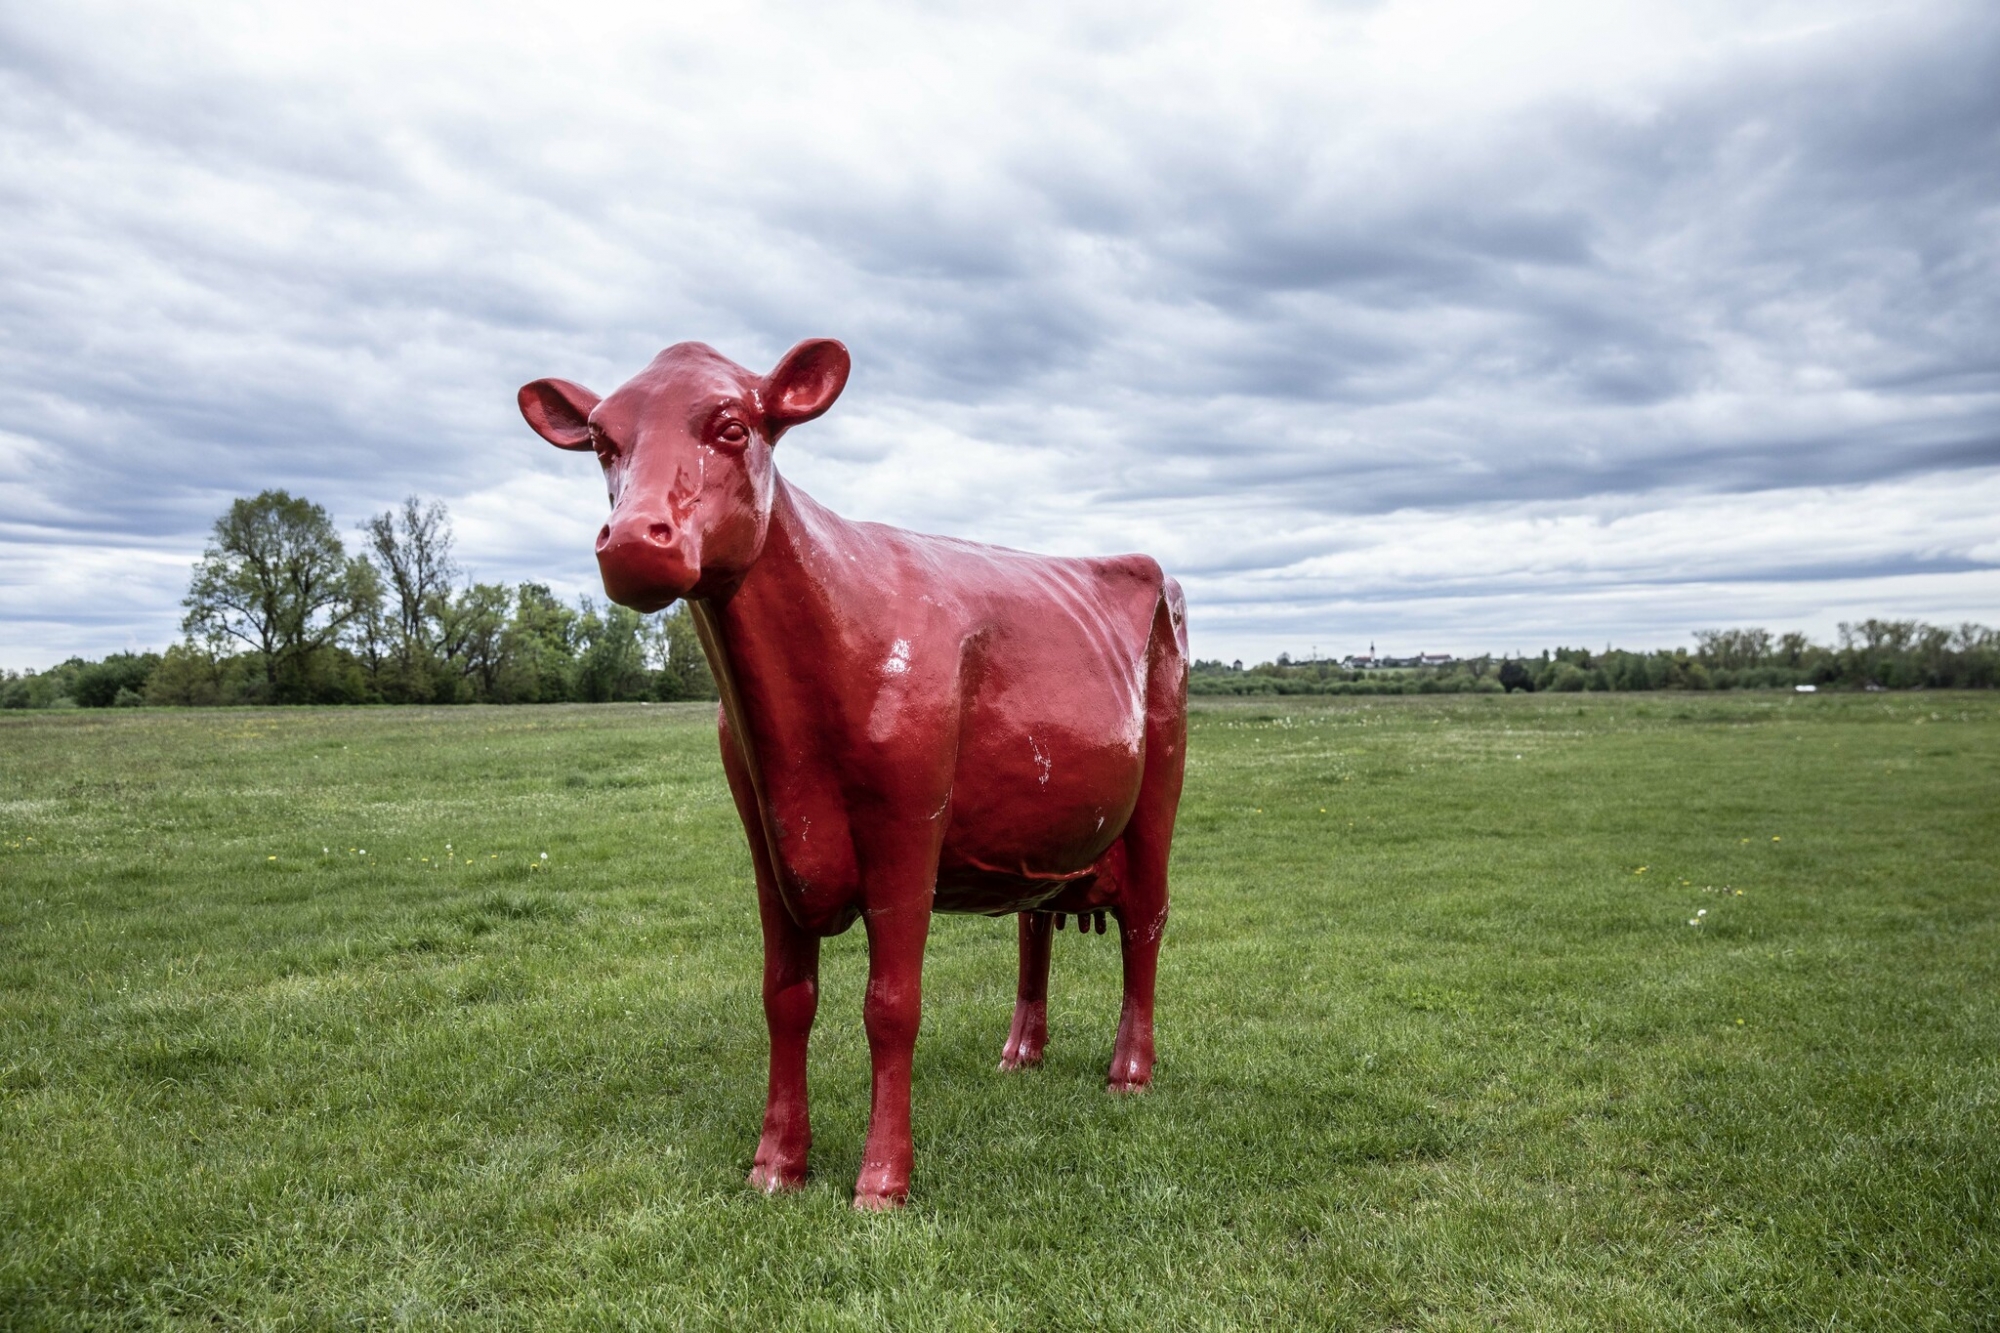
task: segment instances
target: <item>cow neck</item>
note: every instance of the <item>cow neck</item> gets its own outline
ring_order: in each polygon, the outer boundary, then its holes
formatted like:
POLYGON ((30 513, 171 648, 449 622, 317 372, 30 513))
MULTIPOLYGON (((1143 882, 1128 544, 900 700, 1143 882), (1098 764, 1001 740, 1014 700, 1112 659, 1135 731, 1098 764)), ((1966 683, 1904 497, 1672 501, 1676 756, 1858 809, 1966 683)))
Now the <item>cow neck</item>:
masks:
MULTIPOLYGON (((847 561, 836 553, 848 523, 777 476, 767 533, 758 557, 738 584, 724 596, 708 600, 708 610, 742 701, 760 709, 781 702, 802 701, 822 687, 826 671, 841 655, 843 604, 852 601, 852 588, 829 586, 851 577, 847 561), (800 671, 800 663, 815 663, 815 671, 800 671)), ((771 719, 767 719, 761 735, 771 741, 771 719)))
POLYGON ((777 476, 767 536, 756 560, 736 587, 722 596, 689 601, 690 609, 755 799, 773 872, 782 887, 787 883, 768 799, 767 776, 759 753, 767 746, 784 743, 777 731, 801 718, 824 715, 807 697, 815 674, 798 670, 798 662, 828 663, 838 651, 837 590, 827 587, 826 574, 845 572, 826 550, 826 538, 847 523, 777 476))

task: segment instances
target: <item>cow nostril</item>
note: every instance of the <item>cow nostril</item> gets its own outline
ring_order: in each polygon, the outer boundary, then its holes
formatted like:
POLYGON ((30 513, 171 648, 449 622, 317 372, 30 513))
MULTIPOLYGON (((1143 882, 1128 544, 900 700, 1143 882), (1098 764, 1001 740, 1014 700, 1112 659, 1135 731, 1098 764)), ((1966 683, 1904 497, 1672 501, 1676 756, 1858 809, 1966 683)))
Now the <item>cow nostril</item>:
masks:
POLYGON ((651 541, 661 544, 671 544, 674 534, 674 529, 671 523, 663 522, 655 522, 649 526, 647 534, 651 541))
POLYGON ((610 525, 606 524, 601 528, 596 540, 596 547, 600 552, 609 544, 611 535, 610 525))

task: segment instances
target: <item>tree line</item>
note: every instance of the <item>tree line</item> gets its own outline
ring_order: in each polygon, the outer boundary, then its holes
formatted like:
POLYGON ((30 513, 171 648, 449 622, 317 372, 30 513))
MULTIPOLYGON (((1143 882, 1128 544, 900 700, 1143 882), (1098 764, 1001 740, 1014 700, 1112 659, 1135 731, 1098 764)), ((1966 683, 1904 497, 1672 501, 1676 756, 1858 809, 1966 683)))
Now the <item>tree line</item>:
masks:
POLYGON ((449 513, 443 503, 413 497, 359 525, 359 553, 351 554, 325 508, 281 489, 234 501, 217 521, 184 600, 183 639, 162 653, 119 653, 95 662, 76 657, 47 672, 0 673, 0 708, 157 705, 535 702, 714 699, 717 691, 689 617, 678 608, 652 617, 585 597, 572 606, 535 581, 510 587, 461 579, 449 513))
POLYGON ((1330 662, 1297 662, 1285 654, 1254 667, 1203 659, 1191 666, 1190 693, 1217 695, 1463 693, 1774 689, 1835 689, 1994 688, 2000 685, 2000 630, 1969 623, 1952 628, 1910 620, 1867 620, 1839 625, 1836 644, 1817 644, 1800 632, 1777 634, 1762 628, 1697 630, 1693 648, 1640 651, 1558 648, 1535 657, 1477 657, 1438 666, 1385 670, 1352 670, 1330 662))
MULTIPOLYGON (((415 496, 359 525, 359 553, 351 554, 324 508, 280 489, 234 501, 217 521, 184 600, 183 639, 162 653, 119 653, 94 661, 75 657, 46 672, 0 672, 0 708, 281 703, 509 703, 715 699, 717 690, 690 619, 680 607, 651 617, 585 597, 572 606, 535 581, 512 586, 462 580, 448 509, 415 496)), ((1759 628, 1699 630, 1693 647, 1644 652, 1561 648, 1522 658, 1484 656, 1436 666, 1360 670, 1280 656, 1254 667, 1203 659, 1191 664, 1190 692, 1197 695, 1362 694, 1644 690, 1993 688, 2000 684, 2000 632, 1974 623, 1948 628, 1912 620, 1869 620, 1842 625, 1832 646, 1759 628)))

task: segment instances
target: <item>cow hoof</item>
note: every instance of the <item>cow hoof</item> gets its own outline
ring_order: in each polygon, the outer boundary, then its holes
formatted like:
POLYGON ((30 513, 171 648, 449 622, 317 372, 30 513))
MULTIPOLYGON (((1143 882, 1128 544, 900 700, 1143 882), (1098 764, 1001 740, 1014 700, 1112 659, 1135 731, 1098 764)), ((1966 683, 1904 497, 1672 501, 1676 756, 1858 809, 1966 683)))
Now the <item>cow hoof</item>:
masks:
POLYGON ((792 1171, 771 1164, 757 1163, 747 1179, 751 1187, 767 1195, 795 1192, 802 1189, 807 1181, 804 1170, 792 1171))
POLYGON ((903 1208, 907 1201, 907 1190, 884 1192, 865 1191, 857 1189, 852 1205, 857 1211, 879 1212, 894 1211, 903 1208))
POLYGON ((1043 1055, 1041 1051, 1003 1051, 1003 1057, 999 1064, 999 1071, 1004 1074, 1042 1065, 1043 1055))
POLYGON ((1150 1076, 1144 1078, 1110 1079, 1107 1083, 1107 1091, 1114 1095, 1141 1094, 1150 1091, 1150 1076))
POLYGON ((877 1164, 871 1166, 865 1165, 856 1183, 853 1204, 858 1211, 885 1211, 900 1208, 906 1202, 909 1190, 907 1164, 898 1172, 894 1167, 877 1164))
POLYGON ((1018 1000, 1008 1035, 1004 1043, 1000 1068, 1001 1072, 1009 1072, 1041 1064, 1048 1035, 1045 1000, 1018 1000))

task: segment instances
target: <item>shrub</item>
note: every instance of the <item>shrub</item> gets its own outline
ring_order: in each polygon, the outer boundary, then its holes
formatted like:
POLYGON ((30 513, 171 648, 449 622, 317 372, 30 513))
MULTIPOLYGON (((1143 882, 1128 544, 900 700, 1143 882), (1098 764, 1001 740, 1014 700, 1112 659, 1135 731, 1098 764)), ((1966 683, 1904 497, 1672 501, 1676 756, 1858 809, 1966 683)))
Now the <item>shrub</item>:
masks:
POLYGON ((1557 692, 1582 692, 1589 686, 1589 674, 1572 662, 1563 661, 1555 663, 1543 688, 1557 692))

